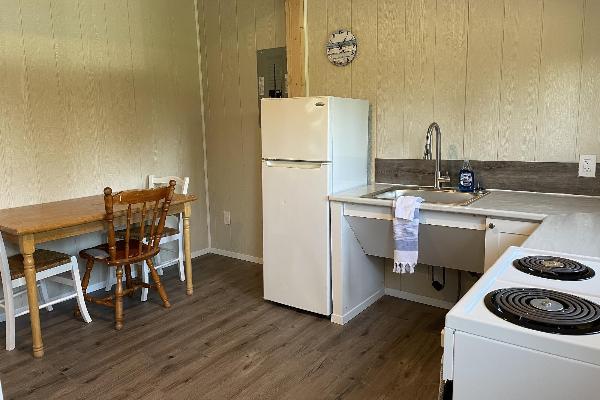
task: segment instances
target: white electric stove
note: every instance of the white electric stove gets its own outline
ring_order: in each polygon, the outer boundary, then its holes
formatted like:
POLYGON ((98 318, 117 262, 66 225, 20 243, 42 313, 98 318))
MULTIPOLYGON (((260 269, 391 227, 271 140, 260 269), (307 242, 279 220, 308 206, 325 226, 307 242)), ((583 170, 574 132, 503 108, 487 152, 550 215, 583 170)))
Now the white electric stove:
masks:
POLYGON ((557 399, 600 400, 600 260, 563 254, 512 247, 483 276, 446 316, 444 343, 444 379, 452 382, 452 400, 540 399, 549 400, 557 399))

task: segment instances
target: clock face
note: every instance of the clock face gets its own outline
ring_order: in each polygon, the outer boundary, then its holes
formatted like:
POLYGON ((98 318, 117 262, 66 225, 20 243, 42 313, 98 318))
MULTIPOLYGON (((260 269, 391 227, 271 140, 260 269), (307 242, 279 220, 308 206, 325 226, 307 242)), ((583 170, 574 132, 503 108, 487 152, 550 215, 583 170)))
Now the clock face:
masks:
POLYGON ((332 33, 326 47, 327 49, 327 55, 330 62, 337 66, 345 66, 351 63, 355 58, 357 51, 357 41, 354 35, 349 30, 342 29, 332 33))

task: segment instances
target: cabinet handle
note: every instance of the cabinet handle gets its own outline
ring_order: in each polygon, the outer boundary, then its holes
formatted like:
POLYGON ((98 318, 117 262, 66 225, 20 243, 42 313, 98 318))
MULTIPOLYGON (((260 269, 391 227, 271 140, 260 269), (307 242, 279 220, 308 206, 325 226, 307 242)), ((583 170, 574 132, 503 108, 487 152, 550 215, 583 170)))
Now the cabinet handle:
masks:
POLYGON ((490 228, 488 229, 494 229, 495 227, 496 226, 492 223, 489 223, 488 227, 490 228))

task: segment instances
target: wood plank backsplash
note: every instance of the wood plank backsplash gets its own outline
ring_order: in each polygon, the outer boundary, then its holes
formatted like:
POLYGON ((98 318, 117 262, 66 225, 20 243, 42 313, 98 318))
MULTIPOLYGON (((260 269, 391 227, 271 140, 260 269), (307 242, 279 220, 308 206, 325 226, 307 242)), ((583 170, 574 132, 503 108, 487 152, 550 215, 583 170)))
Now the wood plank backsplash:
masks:
POLYGON ((371 154, 374 159, 421 158, 427 126, 435 119, 443 130, 443 158, 448 159, 473 159, 497 161, 577 162, 580 154, 600 154, 600 40, 600 0, 307 0, 308 61, 309 95, 349 96, 368 99, 371 105, 371 154), (335 67, 326 60, 324 47, 330 33, 339 28, 352 28, 358 40, 358 53, 354 62, 348 67, 335 67))
MULTIPOLYGON (((584 178, 578 177, 578 163, 540 162, 478 161, 472 160, 471 165, 475 172, 476 184, 488 189, 501 189, 550 193, 563 193, 600 196, 600 177, 592 178, 584 178)), ((416 185, 432 186, 434 181, 435 161, 418 159, 377 159, 375 163, 376 182, 381 183, 409 184, 416 185)), ((443 160, 441 165, 442 171, 448 171, 451 178, 451 186, 458 187, 458 174, 463 162, 459 160, 443 160)), ((600 171, 600 163, 597 170, 600 171)))

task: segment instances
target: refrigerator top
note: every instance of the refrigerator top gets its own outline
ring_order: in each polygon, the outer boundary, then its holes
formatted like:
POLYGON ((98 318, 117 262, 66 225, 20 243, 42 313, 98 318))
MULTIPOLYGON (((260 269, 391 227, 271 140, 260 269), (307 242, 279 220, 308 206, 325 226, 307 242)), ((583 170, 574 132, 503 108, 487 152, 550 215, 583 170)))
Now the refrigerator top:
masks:
POLYGON ((263 99, 261 104, 262 158, 276 160, 297 160, 322 162, 326 161, 333 162, 335 158, 343 157, 361 159, 368 153, 368 114, 369 106, 367 100, 346 99, 326 96, 324 97, 306 97, 275 99, 263 99))
POLYGON ((330 123, 329 108, 329 98, 293 98, 291 99, 277 99, 263 100, 261 105, 262 153, 263 159, 321 161, 331 161, 331 144, 329 132, 330 123))

